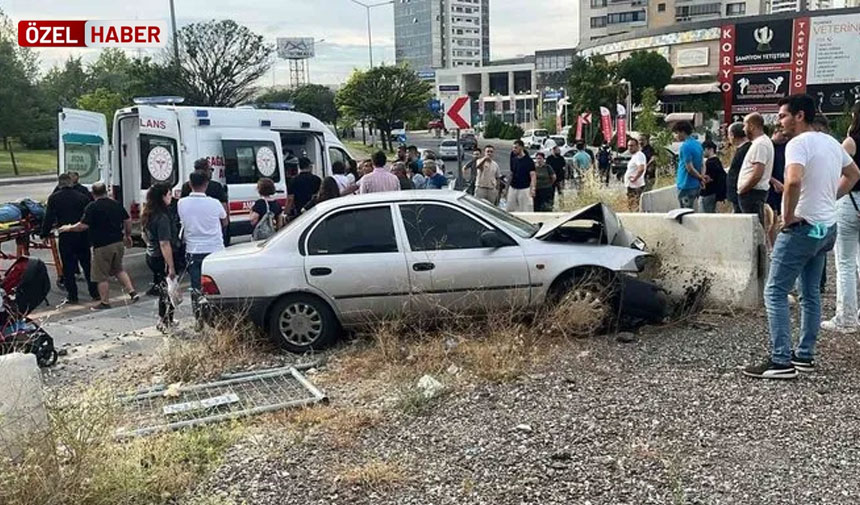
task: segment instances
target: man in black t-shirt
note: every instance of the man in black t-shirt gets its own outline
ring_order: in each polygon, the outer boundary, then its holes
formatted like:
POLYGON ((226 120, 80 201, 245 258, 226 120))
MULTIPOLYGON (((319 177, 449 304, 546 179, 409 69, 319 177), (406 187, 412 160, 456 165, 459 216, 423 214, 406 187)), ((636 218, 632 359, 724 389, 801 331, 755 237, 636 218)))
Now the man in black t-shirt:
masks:
POLYGON ((299 165, 300 173, 288 181, 288 193, 293 195, 293 207, 290 211, 290 215, 297 216, 301 211, 319 190, 322 183, 321 179, 312 172, 312 161, 306 157, 299 158, 299 165))
POLYGON ((546 158, 546 162, 553 170, 556 176, 555 184, 555 188, 559 195, 562 195, 564 183, 566 176, 566 160, 561 154, 561 147, 557 145, 552 148, 551 155, 546 158))
POLYGON ((511 178, 507 196, 506 210, 509 212, 532 212, 534 208, 533 201, 536 190, 536 170, 534 162, 525 149, 524 143, 520 140, 515 140, 510 161, 511 178))
MULTIPOLYGON (((75 171, 66 172, 71 179, 71 188, 81 194, 85 196, 89 201, 93 201, 93 197, 89 190, 86 187, 79 183, 79 173, 75 171)), ((57 193, 63 186, 59 184, 55 188, 52 193, 57 193)))
MULTIPOLYGON (((58 239, 58 248, 62 260, 63 270, 62 281, 67 293, 66 302, 73 304, 78 303, 78 289, 75 277, 79 263, 82 269, 89 288, 90 296, 96 301, 99 297, 98 290, 95 284, 91 282, 91 258, 89 241, 86 232, 63 233, 58 239)), ((75 188, 69 173, 59 175, 57 189, 48 199, 45 216, 42 222, 41 236, 45 238, 51 236, 51 231, 55 224, 61 226, 73 224, 80 221, 88 204, 91 200, 75 188)))
POLYGON ((642 134, 640 140, 641 147, 640 151, 646 156, 645 191, 651 191, 656 180, 656 161, 654 148, 650 143, 650 136, 647 134, 642 134))
POLYGON ((92 310, 102 310, 111 308, 109 301, 109 278, 115 276, 126 290, 132 302, 139 301, 139 296, 135 290, 130 278, 123 268, 123 259, 125 246, 132 246, 130 217, 121 204, 108 197, 105 183, 97 183, 92 186, 92 192, 95 200, 87 205, 79 223, 66 225, 59 228, 60 233, 88 231, 93 250, 92 273, 92 280, 97 283, 101 302, 92 310))
POLYGON ((739 175, 742 168, 744 159, 751 145, 744 130, 744 126, 742 122, 735 122, 729 126, 727 131, 729 139, 735 148, 735 153, 731 162, 730 169, 727 176, 726 183, 727 192, 726 197, 732 203, 734 213, 742 213, 738 201, 737 187, 739 175))

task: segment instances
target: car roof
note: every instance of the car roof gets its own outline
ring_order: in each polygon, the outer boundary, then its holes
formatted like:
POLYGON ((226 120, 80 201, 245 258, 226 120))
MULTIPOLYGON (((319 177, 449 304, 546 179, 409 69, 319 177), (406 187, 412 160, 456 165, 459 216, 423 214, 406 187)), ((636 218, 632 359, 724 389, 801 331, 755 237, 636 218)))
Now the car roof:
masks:
POLYGON ((465 194, 459 191, 443 190, 405 190, 399 191, 348 195, 328 200, 318 203, 315 207, 322 212, 326 212, 340 208, 366 204, 383 203, 392 203, 415 201, 429 201, 455 203, 465 194))

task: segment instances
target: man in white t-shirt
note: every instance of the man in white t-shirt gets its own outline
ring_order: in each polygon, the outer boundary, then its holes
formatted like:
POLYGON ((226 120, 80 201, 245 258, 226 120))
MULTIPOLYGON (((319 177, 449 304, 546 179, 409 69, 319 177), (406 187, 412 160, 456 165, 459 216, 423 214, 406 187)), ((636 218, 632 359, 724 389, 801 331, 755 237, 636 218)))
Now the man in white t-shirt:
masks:
POLYGON ((779 101, 779 120, 786 135, 791 138, 786 147, 786 164, 782 208, 785 225, 774 244, 771 267, 764 294, 771 340, 771 357, 761 365, 744 368, 744 374, 757 378, 790 379, 796 377, 798 371, 815 371, 814 352, 820 321, 820 281, 827 252, 833 248, 836 236, 836 200, 847 194, 860 178, 860 170, 835 139, 828 135, 814 130, 815 104, 813 98, 807 95, 792 95, 779 101), (802 299, 801 338, 796 348, 792 350, 788 295, 799 276, 802 299))
POLYGON ((631 155, 624 177, 627 189, 628 208, 631 212, 638 211, 641 196, 644 190, 645 182, 645 175, 647 163, 647 159, 644 153, 640 149, 639 141, 632 137, 627 143, 628 151, 631 155))
POLYGON ((224 249, 222 230, 228 223, 227 213, 219 201, 204 194, 208 183, 205 174, 198 172, 193 172, 190 176, 191 193, 178 201, 178 213, 182 227, 182 236, 186 246, 186 263, 192 290, 192 305, 195 317, 199 319, 198 300, 201 287, 202 265, 204 258, 210 254, 224 249))
POLYGON ((750 113, 744 120, 744 130, 751 144, 744 158, 739 175, 737 189, 739 205, 743 213, 758 215, 761 219, 763 207, 766 202, 773 168, 774 156, 774 146, 768 135, 764 131, 764 121, 761 115, 757 113, 750 113))

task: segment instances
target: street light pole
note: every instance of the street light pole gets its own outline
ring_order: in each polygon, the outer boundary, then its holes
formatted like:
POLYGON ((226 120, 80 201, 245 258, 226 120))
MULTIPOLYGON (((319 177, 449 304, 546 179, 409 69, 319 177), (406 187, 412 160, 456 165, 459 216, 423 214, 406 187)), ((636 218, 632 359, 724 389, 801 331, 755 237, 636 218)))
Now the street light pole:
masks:
POLYGON ((371 20, 371 8, 392 4, 394 3, 394 0, 389 0, 382 2, 371 4, 367 4, 358 0, 350 0, 352 2, 365 8, 366 12, 368 40, 369 62, 370 68, 373 68, 372 45, 371 20))
POLYGON ((170 14, 172 26, 172 32, 174 55, 174 60, 177 65, 179 64, 179 54, 178 37, 176 20, 175 13, 174 0, 169 0, 170 14))

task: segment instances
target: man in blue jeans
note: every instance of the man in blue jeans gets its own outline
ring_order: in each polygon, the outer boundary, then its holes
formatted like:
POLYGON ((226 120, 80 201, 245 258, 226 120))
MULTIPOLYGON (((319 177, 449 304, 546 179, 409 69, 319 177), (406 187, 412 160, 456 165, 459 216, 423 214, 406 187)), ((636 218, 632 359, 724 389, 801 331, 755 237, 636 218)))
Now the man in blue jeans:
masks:
POLYGON ((701 190, 707 182, 703 170, 703 161, 704 157, 702 145, 692 136, 692 125, 685 120, 674 124, 673 131, 677 140, 681 143, 676 174, 676 184, 678 192, 679 205, 683 208, 695 209, 701 190))
POLYGON ((777 238, 774 246, 770 271, 764 294, 771 340, 771 357, 762 364, 745 368, 743 373, 750 377, 773 379, 791 379, 797 377, 797 371, 810 372, 815 370, 814 354, 821 316, 820 297, 820 281, 827 252, 833 248, 836 235, 836 200, 847 194, 860 178, 858 167, 833 137, 815 130, 812 124, 815 113, 815 103, 812 97, 805 95, 793 95, 780 100, 779 120, 786 135, 791 138, 785 152, 785 176, 782 207, 785 226, 777 238), (797 347, 792 351, 788 295, 799 275, 802 299, 801 336, 797 347))
POLYGON ((228 218, 225 209, 219 201, 206 195, 208 180, 204 173, 195 171, 190 176, 191 193, 186 197, 180 199, 178 203, 178 214, 181 222, 183 239, 186 245, 186 262, 192 289, 192 305, 195 317, 200 325, 200 317, 198 300, 201 287, 202 263, 207 255, 225 249, 221 230, 228 225, 228 218))

